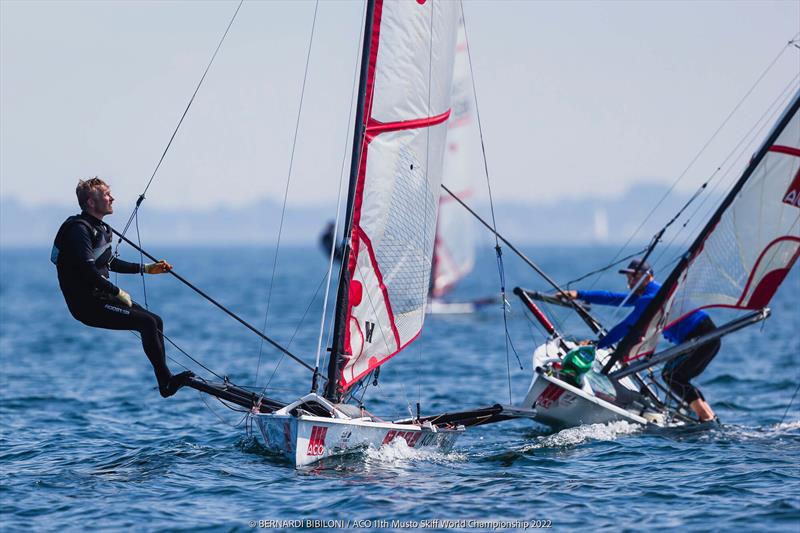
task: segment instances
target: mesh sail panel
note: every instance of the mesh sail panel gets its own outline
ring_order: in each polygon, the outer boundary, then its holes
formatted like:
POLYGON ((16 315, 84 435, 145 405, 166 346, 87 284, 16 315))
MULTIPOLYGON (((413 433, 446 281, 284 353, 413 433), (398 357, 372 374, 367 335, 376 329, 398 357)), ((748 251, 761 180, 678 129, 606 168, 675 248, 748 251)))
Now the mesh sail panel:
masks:
MULTIPOLYGON (((470 130, 474 123, 474 110, 463 20, 459 20, 459 25, 453 77, 452 112, 449 120, 442 182, 461 199, 466 200, 472 193, 474 168, 479 168, 473 164, 474 147, 469 136, 470 130)), ((471 215, 447 193, 443 193, 440 198, 433 267, 433 280, 431 286, 431 297, 440 298, 451 290, 474 266, 475 246, 471 215)))
POLYGON ((760 309, 766 306, 800 255, 800 203, 796 200, 800 192, 800 115, 797 109, 797 96, 787 112, 785 125, 744 183, 721 214, 717 224, 713 227, 685 265, 673 285, 661 288, 671 292, 648 324, 642 341, 630 354, 643 355, 653 350, 662 331, 696 310, 707 308, 722 307, 746 310, 760 309))
POLYGON ((409 344, 421 331, 429 285, 446 135, 446 122, 450 115, 450 98, 459 3, 455 2, 379 2, 375 5, 366 98, 365 136, 361 148, 361 159, 355 193, 350 254, 347 265, 350 281, 341 384, 344 390, 409 344))

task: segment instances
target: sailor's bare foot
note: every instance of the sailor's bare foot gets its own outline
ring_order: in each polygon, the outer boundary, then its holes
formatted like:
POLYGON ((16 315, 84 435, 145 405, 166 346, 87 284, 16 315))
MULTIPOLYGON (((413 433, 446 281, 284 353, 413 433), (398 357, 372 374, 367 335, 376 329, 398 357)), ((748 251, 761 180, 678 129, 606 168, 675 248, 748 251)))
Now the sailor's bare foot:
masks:
POLYGON ((707 422, 713 420, 715 417, 715 415, 709 404, 702 399, 698 398, 689 405, 697 415, 701 422, 707 422))

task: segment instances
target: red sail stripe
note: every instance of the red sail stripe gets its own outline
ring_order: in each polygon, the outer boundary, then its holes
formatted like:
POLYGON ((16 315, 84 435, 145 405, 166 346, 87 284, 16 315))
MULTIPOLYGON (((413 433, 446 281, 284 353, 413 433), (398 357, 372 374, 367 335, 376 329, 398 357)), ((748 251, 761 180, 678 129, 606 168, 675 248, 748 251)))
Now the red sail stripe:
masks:
POLYGON ((443 113, 430 117, 399 121, 388 123, 383 123, 372 118, 369 121, 366 130, 366 134, 367 142, 371 142, 377 135, 387 132, 424 128, 434 126, 445 122, 449 117, 451 113, 450 108, 443 113))
POLYGON ((791 155, 796 157, 800 157, 800 148, 793 147, 781 145, 772 145, 768 150, 768 151, 786 154, 791 155))

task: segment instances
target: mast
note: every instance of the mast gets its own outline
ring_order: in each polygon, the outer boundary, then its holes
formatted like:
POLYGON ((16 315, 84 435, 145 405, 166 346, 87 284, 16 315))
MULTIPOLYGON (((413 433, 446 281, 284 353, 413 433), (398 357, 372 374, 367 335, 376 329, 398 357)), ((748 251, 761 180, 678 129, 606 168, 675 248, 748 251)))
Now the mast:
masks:
POLYGON ((352 221, 356 184, 358 177, 362 148, 362 141, 365 135, 365 114, 366 94, 371 51, 372 31, 374 20, 375 0, 367 0, 361 59, 360 77, 354 131, 345 223, 344 242, 334 317, 334 327, 331 351, 328 368, 328 378, 324 397, 337 403, 339 399, 339 381, 341 356, 344 352, 344 331, 347 321, 349 274, 348 263, 350 259, 350 248, 352 228, 352 221))
MULTIPOLYGON (((603 373, 608 374, 616 363, 625 359, 638 344, 647 341, 646 335, 651 324, 662 309, 669 304, 668 299, 674 296, 680 279, 697 255, 701 253, 708 238, 715 231, 723 216, 742 190, 787 126, 797 113, 800 106, 800 91, 793 98, 793 99, 767 138, 751 160, 744 173, 730 191, 691 246, 678 263, 653 299, 634 325, 620 342, 616 350, 603 369, 603 373)), ((665 322, 657 327, 666 326, 668 310, 663 312, 658 322, 665 322)), ((797 258, 796 254, 787 264, 787 272, 797 258)), ((736 305, 727 307, 747 308, 736 305)))

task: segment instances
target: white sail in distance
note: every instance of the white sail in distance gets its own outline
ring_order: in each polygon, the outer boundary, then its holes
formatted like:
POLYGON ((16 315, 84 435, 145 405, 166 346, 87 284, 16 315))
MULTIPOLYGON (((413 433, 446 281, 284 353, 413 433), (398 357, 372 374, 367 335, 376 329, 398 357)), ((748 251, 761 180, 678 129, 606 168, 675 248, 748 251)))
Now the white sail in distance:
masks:
MULTIPOLYGON (((466 35, 462 17, 460 17, 454 63, 452 102, 452 112, 447 124, 448 131, 443 174, 443 183, 460 199, 465 201, 473 194, 474 168, 471 157, 474 153, 473 133, 475 108, 470 74, 466 35)), ((441 298, 473 269, 475 258, 475 237, 471 215, 449 194, 443 193, 440 198, 430 293, 432 298, 441 298)))
POLYGON ((763 145, 703 231, 662 287, 643 315, 619 345, 617 357, 625 361, 648 355, 653 352, 662 331, 668 328, 695 311, 712 308, 729 308, 741 310, 756 310, 766 307, 800 255, 800 111, 800 93, 798 91, 763 145))
POLYGON ((422 329, 429 284, 447 128, 446 122, 450 116, 451 89, 459 3, 433 0, 399 1, 378 0, 375 4, 365 100, 364 132, 353 203, 349 255, 345 258, 349 282, 339 387, 345 390, 414 340, 422 329))

